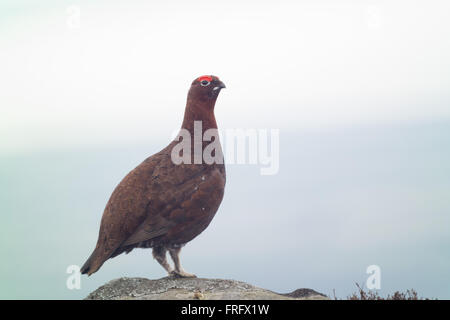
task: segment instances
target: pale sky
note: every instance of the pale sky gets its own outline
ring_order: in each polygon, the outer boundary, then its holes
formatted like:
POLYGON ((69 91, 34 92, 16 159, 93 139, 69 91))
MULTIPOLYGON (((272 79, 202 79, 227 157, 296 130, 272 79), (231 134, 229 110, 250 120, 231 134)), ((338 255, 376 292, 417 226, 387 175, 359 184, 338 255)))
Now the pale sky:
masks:
POLYGON ((450 238, 450 125, 450 1, 435 1, 216 1, 0 0, 0 255, 6 263, 0 264, 0 298, 82 298, 106 281, 123 276, 159 278, 165 275, 148 250, 137 250, 107 262, 94 277, 83 278, 82 290, 69 291, 65 286, 67 265, 82 264, 95 245, 102 211, 111 193, 123 176, 147 157, 166 146, 173 132, 181 125, 187 92, 193 79, 204 74, 218 75, 227 86, 217 99, 216 116, 220 129, 280 129, 280 169, 277 175, 261 176, 259 166, 227 165, 227 187, 222 205, 208 229, 183 249, 183 263, 187 270, 203 277, 236 279, 283 293, 304 287, 330 294, 335 288, 340 299, 355 291, 354 282, 365 283, 367 265, 378 264, 382 269, 382 294, 413 288, 426 297, 450 298, 450 238))
POLYGON ((97 145, 139 142, 170 135, 181 124, 187 91, 192 80, 202 74, 216 74, 228 85, 219 98, 216 110, 219 126, 223 128, 285 128, 294 130, 311 129, 424 120, 450 116, 450 45, 448 16, 450 5, 447 1, 286 1, 272 2, 177 1, 155 3, 147 1, 51 1, 35 3, 7 0, 0 3, 0 109, 0 147, 3 152, 13 152, 78 145, 97 145))

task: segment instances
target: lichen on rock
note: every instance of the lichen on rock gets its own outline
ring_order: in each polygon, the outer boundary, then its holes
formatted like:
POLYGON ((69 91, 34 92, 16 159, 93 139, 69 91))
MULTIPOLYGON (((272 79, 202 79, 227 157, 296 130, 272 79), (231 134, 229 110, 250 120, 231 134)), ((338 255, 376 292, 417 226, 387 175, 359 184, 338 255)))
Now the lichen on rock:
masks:
POLYGON ((328 297, 311 289, 297 289, 291 293, 283 294, 260 288, 240 281, 219 279, 191 278, 179 278, 167 277, 155 280, 143 278, 124 278, 115 279, 111 281, 89 294, 86 300, 180 300, 178 299, 189 300, 321 300, 328 299, 328 297))

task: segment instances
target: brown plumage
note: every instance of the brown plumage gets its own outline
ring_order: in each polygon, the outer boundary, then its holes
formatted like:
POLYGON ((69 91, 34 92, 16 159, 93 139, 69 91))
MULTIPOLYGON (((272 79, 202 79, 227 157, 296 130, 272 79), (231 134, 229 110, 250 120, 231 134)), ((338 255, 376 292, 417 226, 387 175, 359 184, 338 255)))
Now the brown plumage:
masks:
MULTIPOLYGON (((214 113, 215 103, 220 90, 226 86, 215 76, 203 76, 194 80, 189 91, 182 128, 190 133, 192 138, 191 149, 191 163, 175 164, 172 160, 172 149, 181 142, 174 140, 167 147, 145 160, 125 177, 114 190, 106 206, 103 214, 96 248, 81 269, 81 273, 90 275, 98 270, 105 261, 124 252, 128 253, 135 248, 153 248, 153 256, 171 275, 184 276, 193 276, 182 269, 179 259, 180 248, 201 233, 211 222, 223 198, 226 177, 220 142, 214 158, 223 160, 207 165, 203 160, 201 164, 194 164, 194 156, 199 153, 199 149, 194 149, 194 121, 202 121, 202 134, 209 129, 217 129, 214 113), (172 270, 166 259, 166 251, 169 251, 176 267, 172 270)), ((200 152, 211 142, 203 142, 200 152)))

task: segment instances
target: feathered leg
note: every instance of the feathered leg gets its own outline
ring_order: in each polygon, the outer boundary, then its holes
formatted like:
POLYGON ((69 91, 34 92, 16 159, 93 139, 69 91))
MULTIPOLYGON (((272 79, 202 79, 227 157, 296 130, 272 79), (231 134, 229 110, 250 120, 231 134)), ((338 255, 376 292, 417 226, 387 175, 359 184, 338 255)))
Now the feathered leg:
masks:
POLYGON ((169 275, 171 275, 173 270, 167 261, 166 256, 166 252, 167 252, 166 248, 162 247, 154 247, 152 252, 153 256, 163 268, 167 271, 169 275))
POLYGON ((182 267, 181 264, 179 256, 181 250, 181 246, 176 248, 170 248, 168 249, 172 259, 174 263, 175 268, 171 273, 171 275, 181 277, 196 277, 196 275, 185 272, 182 267))

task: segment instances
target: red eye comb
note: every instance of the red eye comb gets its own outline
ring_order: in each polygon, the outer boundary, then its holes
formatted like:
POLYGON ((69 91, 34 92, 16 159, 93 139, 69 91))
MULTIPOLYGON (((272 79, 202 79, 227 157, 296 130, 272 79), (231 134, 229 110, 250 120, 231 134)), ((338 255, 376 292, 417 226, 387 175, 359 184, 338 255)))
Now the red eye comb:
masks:
POLYGON ((205 75, 203 76, 201 76, 198 78, 197 79, 199 82, 205 80, 211 82, 213 80, 211 76, 205 75))

